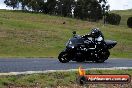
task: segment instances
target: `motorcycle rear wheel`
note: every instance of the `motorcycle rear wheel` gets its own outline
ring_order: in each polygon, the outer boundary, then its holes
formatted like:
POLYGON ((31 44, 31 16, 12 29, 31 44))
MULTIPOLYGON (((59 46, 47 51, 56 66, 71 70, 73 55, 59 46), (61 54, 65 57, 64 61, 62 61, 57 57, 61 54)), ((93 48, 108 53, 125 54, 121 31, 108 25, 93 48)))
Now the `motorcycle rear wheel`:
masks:
POLYGON ((85 61, 85 57, 84 56, 81 52, 77 52, 75 56, 76 56, 75 59, 76 57, 76 62, 84 62, 85 61))
POLYGON ((107 60, 110 54, 110 52, 108 51, 102 51, 98 58, 98 59, 95 60, 96 63, 102 63, 106 60, 107 60))
POLYGON ((68 54, 65 52, 61 52, 58 57, 58 58, 61 63, 66 63, 70 61, 68 57, 68 54))

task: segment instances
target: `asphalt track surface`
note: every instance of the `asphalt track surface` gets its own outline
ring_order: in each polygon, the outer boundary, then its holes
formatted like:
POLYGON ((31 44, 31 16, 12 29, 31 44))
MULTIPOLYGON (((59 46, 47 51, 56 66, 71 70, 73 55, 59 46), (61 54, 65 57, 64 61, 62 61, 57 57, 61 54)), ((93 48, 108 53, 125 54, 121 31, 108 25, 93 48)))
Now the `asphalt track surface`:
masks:
POLYGON ((104 68, 119 67, 132 67, 132 59, 122 59, 110 58, 103 63, 98 63, 88 62, 78 63, 76 62, 62 63, 59 62, 58 59, 52 58, 5 58, 7 59, 3 58, 0 58, 0 73, 11 72, 17 72, 32 71, 39 71, 54 70, 61 70, 76 69, 80 66, 81 66, 86 69, 93 68, 104 68))

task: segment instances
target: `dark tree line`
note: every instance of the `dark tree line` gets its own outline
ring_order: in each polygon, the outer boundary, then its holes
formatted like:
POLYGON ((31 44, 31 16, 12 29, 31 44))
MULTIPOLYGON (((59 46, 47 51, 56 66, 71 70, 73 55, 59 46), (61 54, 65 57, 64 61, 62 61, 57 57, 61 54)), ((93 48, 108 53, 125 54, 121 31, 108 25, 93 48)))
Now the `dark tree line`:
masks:
POLYGON ((4 3, 8 6, 13 8, 13 9, 17 8, 21 8, 21 10, 25 11, 40 12, 46 14, 57 15, 67 17, 65 16, 70 17, 74 17, 80 19, 86 20, 95 21, 102 19, 109 7, 105 4, 107 3, 106 1, 108 0, 5 0, 4 3))
POLYGON ((132 28, 132 17, 129 17, 127 21, 127 26, 130 28, 132 28))
POLYGON ((119 25, 121 20, 121 16, 119 14, 111 13, 109 14, 107 14, 106 19, 106 23, 114 25, 119 25))

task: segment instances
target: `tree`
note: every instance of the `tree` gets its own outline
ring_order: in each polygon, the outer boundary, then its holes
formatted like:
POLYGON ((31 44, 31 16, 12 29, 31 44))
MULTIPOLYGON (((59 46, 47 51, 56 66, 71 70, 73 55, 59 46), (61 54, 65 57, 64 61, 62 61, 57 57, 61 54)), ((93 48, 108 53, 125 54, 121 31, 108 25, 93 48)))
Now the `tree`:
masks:
POLYGON ((104 25, 106 22, 106 16, 108 15, 109 7, 110 7, 108 3, 107 5, 107 0, 99 0, 99 3, 102 3, 102 12, 104 19, 104 25))
POLYGON ((102 19, 102 10, 101 6, 97 0, 77 0, 76 4, 75 5, 74 14, 76 18, 81 18, 79 19, 87 20, 88 19, 92 21, 96 21, 100 19, 102 19))
POLYGON ((47 0, 46 7, 47 5, 48 13, 50 14, 54 14, 56 4, 56 0, 47 0))
POLYGON ((21 9, 24 11, 28 9, 29 8, 25 8, 28 7, 28 6, 31 1, 32 0, 18 0, 18 1, 21 5, 21 9))
POLYGON ((121 16, 117 14, 113 13, 111 13, 107 15, 106 18, 106 22, 109 24, 115 25, 119 25, 120 24, 121 16))
POLYGON ((102 19, 103 16, 102 11, 101 5, 99 4, 97 0, 91 0, 90 4, 91 3, 89 6, 89 12, 90 10, 89 17, 87 17, 93 21, 97 21, 101 19, 102 19))
POLYGON ((38 3, 38 0, 32 0, 27 4, 29 4, 28 7, 30 8, 35 12, 39 12, 40 7, 38 3))
POLYGON ((8 6, 13 8, 14 9, 18 7, 18 0, 5 0, 4 3, 8 6))
POLYGON ((72 16, 73 18, 73 14, 74 12, 74 17, 77 18, 85 20, 96 21, 97 21, 103 18, 103 16, 105 17, 106 10, 108 10, 108 6, 105 4, 107 3, 106 0, 98 0, 100 1, 96 0, 5 0, 5 4, 8 6, 13 7, 13 9, 17 7, 19 5, 21 5, 21 9, 24 10, 26 10, 36 12, 41 12, 45 14, 51 14, 60 15, 65 17, 68 16, 66 17, 70 17, 72 16), (103 1, 102 7, 100 3, 102 3, 103 1))
POLYGON ((127 21, 127 24, 129 28, 132 28, 132 17, 129 17, 127 21))
POLYGON ((72 12, 70 11, 72 11, 72 7, 74 4, 74 0, 58 0, 57 3, 56 8, 57 14, 65 17, 66 16, 71 16, 72 12))
POLYGON ((85 18, 84 14, 85 10, 84 12, 85 9, 84 8, 85 4, 84 6, 85 3, 84 0, 77 0, 75 3, 74 15, 76 18, 83 19, 85 18))

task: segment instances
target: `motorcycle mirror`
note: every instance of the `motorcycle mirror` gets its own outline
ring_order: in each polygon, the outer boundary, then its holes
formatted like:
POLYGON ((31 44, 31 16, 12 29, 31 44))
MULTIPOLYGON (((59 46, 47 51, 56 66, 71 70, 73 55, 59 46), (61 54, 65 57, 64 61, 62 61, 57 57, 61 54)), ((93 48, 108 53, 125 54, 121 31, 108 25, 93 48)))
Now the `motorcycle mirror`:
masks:
POLYGON ((74 36, 76 33, 76 31, 71 32, 73 33, 74 36))

